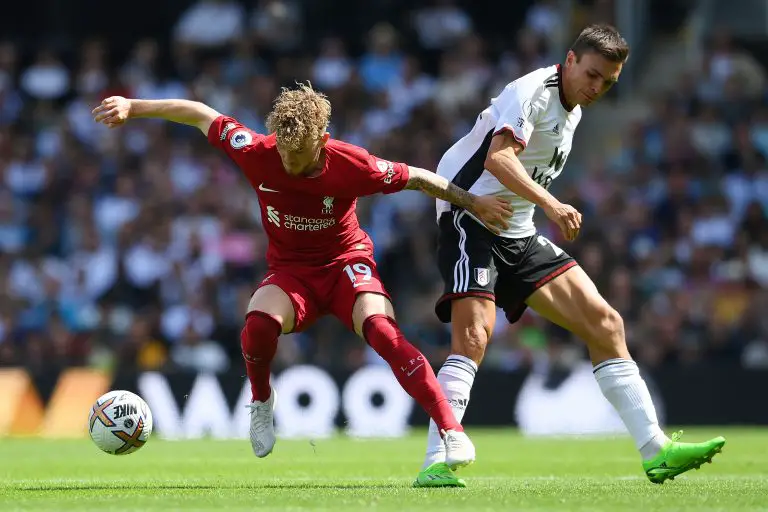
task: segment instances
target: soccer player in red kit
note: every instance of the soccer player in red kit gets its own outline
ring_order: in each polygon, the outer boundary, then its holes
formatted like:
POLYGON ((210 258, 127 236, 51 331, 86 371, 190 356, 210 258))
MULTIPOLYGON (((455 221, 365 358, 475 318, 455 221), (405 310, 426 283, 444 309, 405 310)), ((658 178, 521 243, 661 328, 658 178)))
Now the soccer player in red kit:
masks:
POLYGON ((208 136, 209 143, 225 152, 239 166, 258 195, 263 226, 270 242, 267 253, 268 271, 251 298, 240 340, 253 395, 250 436, 254 453, 260 458, 270 454, 275 443, 273 419, 275 392, 270 385, 270 367, 280 334, 304 330, 321 315, 332 314, 363 338, 390 366, 404 390, 420 404, 440 428, 446 447, 448 464, 456 468, 473 462, 476 450, 456 419, 431 368, 421 353, 405 339, 394 318, 393 306, 376 270, 371 239, 360 227, 355 212, 356 198, 376 193, 391 193, 414 188, 467 209, 494 231, 504 229, 512 209, 504 199, 473 195, 431 172, 374 157, 362 148, 333 139, 326 133, 332 108, 325 96, 302 84, 296 90, 283 89, 267 119, 268 135, 258 134, 202 103, 184 100, 140 100, 117 97, 106 98, 93 112, 95 120, 113 128, 133 118, 159 118, 197 127, 208 136))

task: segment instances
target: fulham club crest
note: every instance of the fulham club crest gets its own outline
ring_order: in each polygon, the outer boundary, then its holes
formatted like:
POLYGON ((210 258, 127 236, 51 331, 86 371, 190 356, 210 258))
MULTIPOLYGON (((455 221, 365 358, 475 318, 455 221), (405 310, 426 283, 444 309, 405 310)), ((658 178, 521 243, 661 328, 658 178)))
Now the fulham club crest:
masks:
POLYGON ((489 268, 475 268, 475 281, 481 286, 485 286, 489 283, 490 277, 489 268))

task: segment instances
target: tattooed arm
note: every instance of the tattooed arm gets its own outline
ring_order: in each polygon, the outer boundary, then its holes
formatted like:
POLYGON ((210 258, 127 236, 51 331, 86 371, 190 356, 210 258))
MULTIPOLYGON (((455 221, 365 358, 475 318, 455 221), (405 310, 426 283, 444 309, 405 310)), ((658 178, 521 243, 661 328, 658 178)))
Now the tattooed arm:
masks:
POLYGON ((477 196, 461 188, 456 186, 443 177, 424 169, 409 166, 409 178, 405 189, 415 190, 419 190, 431 196, 451 203, 460 207, 471 211, 475 200, 477 196))
POLYGON ((453 184, 443 177, 424 169, 409 166, 409 178, 405 189, 419 190, 431 196, 451 203, 465 209, 481 221, 495 234, 508 227, 508 219, 512 214, 512 208, 506 200, 493 196, 477 196, 453 184))

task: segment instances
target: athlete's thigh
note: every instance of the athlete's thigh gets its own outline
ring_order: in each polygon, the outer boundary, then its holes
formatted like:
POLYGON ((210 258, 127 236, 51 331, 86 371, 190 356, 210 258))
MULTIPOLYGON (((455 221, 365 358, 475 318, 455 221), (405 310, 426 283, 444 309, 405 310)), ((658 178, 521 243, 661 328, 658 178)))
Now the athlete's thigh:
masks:
POLYGON ((328 291, 328 310, 350 329, 360 335, 363 321, 372 314, 387 314, 394 318, 394 313, 391 303, 391 299, 382 282, 375 263, 371 255, 357 253, 343 260, 332 270, 333 274, 329 277, 332 285, 328 291))
POLYGON ((514 323, 520 319, 528 306, 528 300, 536 291, 578 264, 570 255, 541 235, 536 234, 529 237, 514 239, 506 239, 499 243, 496 259, 499 276, 496 292, 498 306, 503 309, 509 322, 514 323))
POLYGON ((444 282, 444 290, 435 307, 435 313, 442 322, 447 323, 452 321, 454 303, 463 309, 487 308, 491 306, 473 306, 479 299, 493 304, 496 299, 494 291, 498 275, 493 255, 495 240, 494 235, 474 220, 463 209, 442 214, 439 223, 438 246, 437 256, 439 269, 444 282), (472 301, 459 300, 471 297, 478 300, 472 301))
POLYGON ((305 285, 306 279, 299 274, 285 270, 270 270, 266 275, 251 298, 248 307, 248 311, 261 311, 274 317, 282 324, 282 333, 299 332, 305 330, 318 317, 318 308, 311 289, 305 285))
POLYGON ((596 316, 610 307, 598 291, 593 282, 579 265, 570 268, 565 272, 552 279, 534 292, 526 301, 531 308, 548 320, 572 332, 583 339, 589 339, 590 322, 595 321, 596 316))

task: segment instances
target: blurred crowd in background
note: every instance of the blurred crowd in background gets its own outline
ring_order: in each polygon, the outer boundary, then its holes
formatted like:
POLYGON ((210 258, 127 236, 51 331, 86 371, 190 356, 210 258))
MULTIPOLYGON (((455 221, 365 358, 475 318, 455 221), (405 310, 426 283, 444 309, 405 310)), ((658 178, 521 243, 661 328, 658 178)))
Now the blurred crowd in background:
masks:
MULTIPOLYGON (((611 21, 611 2, 586 2, 569 27, 552 1, 527 2, 513 32, 489 29, 453 0, 416 3, 392 19, 371 24, 360 38, 340 32, 304 38, 311 20, 302 3, 289 0, 263 0, 251 9, 236 1, 202 0, 190 6, 171 28, 169 46, 152 39, 137 39, 125 59, 112 56, 109 40, 86 40, 67 59, 52 48, 39 48, 31 59, 12 40, 0 44, 0 365, 23 365, 38 371, 69 365, 151 369, 180 368, 220 372, 242 370, 239 334, 249 296, 264 272, 265 241, 255 194, 230 161, 210 147, 201 133, 183 126, 141 119, 114 131, 93 123, 90 112, 106 96, 198 99, 260 132, 279 88, 306 79, 328 95, 333 105, 331 134, 386 158, 434 170, 444 150, 467 132, 478 112, 509 82, 531 70, 563 60, 553 36, 571 40, 587 21, 611 21)), ((647 120, 615 129, 625 135, 615 153, 593 155, 582 165, 569 162, 551 191, 584 212, 584 229, 576 243, 566 243, 541 215, 539 229, 578 259, 611 304, 622 313, 632 353, 644 365, 732 361, 748 366, 768 366, 768 87, 764 68, 722 34, 710 41, 703 62, 693 65, 684 82, 659 99, 647 120)), ((443 286, 435 264, 435 213, 433 200, 415 191, 361 199, 357 212, 374 241, 379 268, 407 336, 436 363, 447 355, 451 332, 432 312, 443 286)), ((512 327, 500 317, 485 365, 512 370, 566 354, 584 355, 570 335, 529 313, 512 327)), ((336 320, 327 317, 306 332, 281 337, 277 365, 309 363, 352 369, 378 358, 336 320)))

